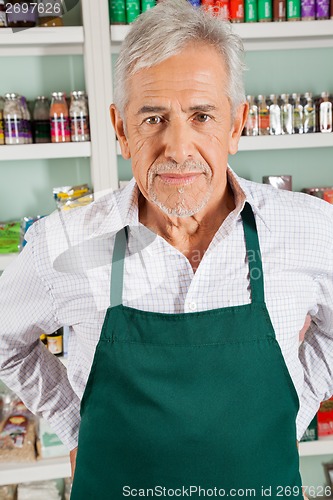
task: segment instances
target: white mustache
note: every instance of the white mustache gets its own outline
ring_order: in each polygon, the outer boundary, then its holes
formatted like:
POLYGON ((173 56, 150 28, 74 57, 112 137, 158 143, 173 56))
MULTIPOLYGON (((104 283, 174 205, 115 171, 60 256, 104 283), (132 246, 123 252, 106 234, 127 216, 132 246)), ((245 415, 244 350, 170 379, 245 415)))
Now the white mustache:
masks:
POLYGON ((176 173, 180 174, 193 173, 201 172, 210 176, 211 174, 211 169, 204 163, 191 160, 187 160, 181 164, 171 161, 156 164, 148 171, 149 180, 151 180, 157 175, 169 173, 176 173))

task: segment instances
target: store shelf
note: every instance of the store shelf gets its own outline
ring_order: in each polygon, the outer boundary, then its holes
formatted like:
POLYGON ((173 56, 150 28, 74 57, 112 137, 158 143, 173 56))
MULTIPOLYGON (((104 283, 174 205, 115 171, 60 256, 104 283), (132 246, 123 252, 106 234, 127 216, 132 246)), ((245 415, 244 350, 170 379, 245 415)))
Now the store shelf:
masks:
MULTIPOLYGON (((317 133, 313 134, 300 134, 277 136, 265 136, 247 137, 243 136, 240 138, 239 151, 255 151, 274 150, 291 149, 314 148, 333 147, 333 133, 317 133)), ((117 154, 121 155, 119 143, 117 141, 117 154)))
POLYGON ((239 151, 275 150, 290 149, 313 148, 333 147, 333 133, 316 133, 312 134, 299 134, 275 136, 263 136, 249 137, 241 136, 240 143, 239 151))
POLYGON ((301 457, 317 456, 322 455, 333 455, 333 438, 328 439, 320 439, 316 441, 308 442, 299 442, 299 453, 301 457))
POLYGON ((53 28, 34 28, 20 29, 2 28, 0 31, 0 56, 20 56, 29 55, 33 56, 46 55, 68 55, 83 54, 84 36, 83 27, 57 27, 53 28))
MULTIPOLYGON (((233 31, 241 36, 243 40, 245 49, 250 51, 263 50, 299 49, 312 48, 333 47, 333 20, 325 20, 323 21, 315 21, 268 23, 242 23, 233 25, 233 31)), ((110 25, 112 46, 111 49, 113 53, 119 52, 121 42, 123 41, 129 29, 129 25, 110 25)))
POLYGON ((60 158, 91 157, 91 142, 81 142, 79 143, 61 143, 57 144, 53 143, 41 144, 15 145, 0 146, 0 161, 17 160, 55 159, 60 158))
POLYGON ((0 254, 0 272, 4 270, 15 258, 18 254, 19 253, 15 254, 0 254))
POLYGON ((69 457, 65 455, 65 457, 54 458, 39 460, 35 462, 27 463, 0 463, 0 485, 11 484, 30 481, 37 481, 61 478, 66 477, 70 477, 71 471, 69 457))

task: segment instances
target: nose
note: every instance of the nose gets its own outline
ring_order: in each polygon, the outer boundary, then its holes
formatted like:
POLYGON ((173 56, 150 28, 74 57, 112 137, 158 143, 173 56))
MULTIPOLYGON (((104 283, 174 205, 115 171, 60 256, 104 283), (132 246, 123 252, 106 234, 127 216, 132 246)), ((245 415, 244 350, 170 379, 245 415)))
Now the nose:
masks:
POLYGON ((165 141, 165 150, 164 152, 166 159, 175 161, 176 163, 181 164, 186 160, 193 158, 195 149, 193 142, 193 131, 192 131, 189 123, 185 120, 177 119, 179 120, 170 121, 165 131, 164 139, 165 141))

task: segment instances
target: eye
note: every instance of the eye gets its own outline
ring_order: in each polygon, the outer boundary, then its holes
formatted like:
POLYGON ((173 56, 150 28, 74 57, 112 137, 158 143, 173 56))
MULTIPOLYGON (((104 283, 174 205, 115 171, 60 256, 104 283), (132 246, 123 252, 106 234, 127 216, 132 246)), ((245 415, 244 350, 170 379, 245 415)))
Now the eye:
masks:
POLYGON ((159 116, 152 116, 145 119, 145 122, 149 124, 150 125, 156 125, 161 123, 162 122, 162 118, 159 116))
POLYGON ((204 113, 200 113, 195 116, 195 120, 201 123, 204 123, 208 121, 211 117, 208 115, 204 113))

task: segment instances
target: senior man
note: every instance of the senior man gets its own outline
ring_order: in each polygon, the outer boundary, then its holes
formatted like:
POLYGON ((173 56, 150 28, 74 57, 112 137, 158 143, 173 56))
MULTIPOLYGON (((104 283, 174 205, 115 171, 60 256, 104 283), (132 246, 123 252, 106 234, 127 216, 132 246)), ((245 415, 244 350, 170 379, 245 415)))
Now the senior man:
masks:
POLYGON ((242 43, 227 24, 191 6, 184 0, 166 0, 134 22, 117 61, 115 99, 109 110, 124 158, 131 159, 134 178, 125 189, 103 196, 88 207, 53 215, 35 224, 28 233, 28 243, 19 258, 4 274, 1 283, 1 377, 22 396, 28 407, 47 418, 70 449, 73 468, 77 462, 71 499, 119 499, 125 496, 198 496, 210 495, 302 498, 296 439, 300 439, 322 400, 332 395, 333 335, 332 295, 333 245, 332 232, 333 208, 327 203, 299 193, 288 193, 241 179, 228 167, 228 154, 235 154, 247 114, 242 77, 242 43), (65 323, 71 325, 68 372, 39 342, 40 332, 52 332, 65 323), (298 335, 307 314, 311 314, 311 324, 299 353, 298 335))

